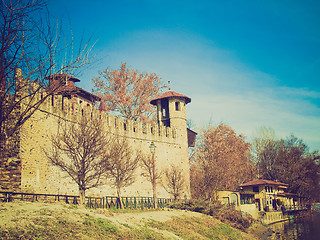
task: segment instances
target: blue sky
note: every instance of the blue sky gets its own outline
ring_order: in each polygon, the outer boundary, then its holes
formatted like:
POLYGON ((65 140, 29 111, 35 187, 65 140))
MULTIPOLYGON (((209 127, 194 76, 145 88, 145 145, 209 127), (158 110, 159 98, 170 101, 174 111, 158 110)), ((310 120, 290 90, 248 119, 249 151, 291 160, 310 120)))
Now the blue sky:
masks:
POLYGON ((97 61, 80 76, 81 81, 79 85, 89 91, 92 89, 92 78, 97 77, 99 71, 107 67, 118 68, 122 62, 126 62, 129 66, 144 72, 155 72, 165 81, 171 80, 172 90, 188 96, 193 100, 187 107, 188 118, 192 119, 198 129, 205 127, 210 123, 214 125, 223 122, 233 128, 239 134, 243 134, 251 141, 261 126, 266 126, 274 129, 279 138, 288 136, 292 133, 306 142, 311 150, 320 150, 320 1, 302 0, 274 0, 263 1, 255 0, 237 1, 233 0, 215 1, 180 1, 130 0, 118 1, 114 0, 96 1, 52 0, 49 4, 49 10, 53 15, 69 19, 76 39, 93 37, 97 42, 92 53, 97 55, 97 61))

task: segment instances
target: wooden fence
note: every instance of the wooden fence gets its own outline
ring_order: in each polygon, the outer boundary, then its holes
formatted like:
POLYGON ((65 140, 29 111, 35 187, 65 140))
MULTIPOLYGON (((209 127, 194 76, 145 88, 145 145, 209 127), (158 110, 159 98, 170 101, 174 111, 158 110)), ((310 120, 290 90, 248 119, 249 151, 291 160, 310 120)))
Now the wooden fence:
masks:
MULTIPOLYGON (((122 205, 122 208, 142 208, 140 209, 149 208, 153 208, 153 197, 123 197, 119 198, 114 196, 106 196, 104 197, 86 197, 86 206, 90 208, 120 208, 122 205)), ((54 202, 58 201, 62 201, 68 204, 79 204, 80 200, 80 197, 75 195, 64 195, 46 194, 24 193, 10 192, 0 191, 0 200, 4 202, 10 202, 14 200, 29 201, 33 202, 37 201, 54 202)), ((161 198, 157 198, 157 205, 160 209, 166 207, 169 202, 173 201, 173 199, 161 198)))

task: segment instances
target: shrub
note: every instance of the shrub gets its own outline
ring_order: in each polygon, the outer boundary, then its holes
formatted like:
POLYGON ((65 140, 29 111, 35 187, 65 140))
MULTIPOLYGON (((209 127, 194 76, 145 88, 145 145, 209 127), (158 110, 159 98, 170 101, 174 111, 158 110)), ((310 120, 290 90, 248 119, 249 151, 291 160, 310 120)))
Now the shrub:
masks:
POLYGON ((187 210, 195 212, 199 212, 211 216, 213 216, 223 222, 228 224, 233 227, 234 227, 243 231, 250 227, 251 223, 253 222, 253 218, 249 215, 250 216, 243 216, 241 211, 235 210, 233 206, 223 205, 219 202, 213 202, 197 200, 187 200, 185 201, 177 201, 170 203, 168 207, 176 209, 187 210))

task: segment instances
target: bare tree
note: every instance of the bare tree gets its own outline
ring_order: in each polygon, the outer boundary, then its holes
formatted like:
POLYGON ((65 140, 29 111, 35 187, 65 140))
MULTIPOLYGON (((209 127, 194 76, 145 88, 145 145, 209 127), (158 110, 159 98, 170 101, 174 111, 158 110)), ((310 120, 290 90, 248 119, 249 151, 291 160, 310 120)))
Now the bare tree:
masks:
POLYGON ((52 147, 52 151, 50 152, 45 151, 47 157, 49 158, 53 165, 58 166, 62 171, 66 172, 79 187, 80 203, 85 204, 85 190, 105 184, 102 180, 106 177, 107 165, 107 161, 110 156, 107 152, 111 142, 111 137, 104 130, 104 126, 102 120, 97 117, 92 117, 88 114, 84 114, 78 123, 74 122, 61 121, 59 125, 59 132, 51 137, 52 147))
POLYGON ((135 153, 130 147, 126 138, 120 138, 119 136, 115 136, 110 151, 110 156, 107 162, 108 175, 108 179, 111 181, 113 186, 116 187, 118 200, 120 203, 120 207, 122 207, 121 200, 121 188, 129 186, 134 183, 135 179, 135 171, 138 166, 140 159, 140 153, 138 152, 135 153))
POLYGON ((181 169, 177 166, 171 166, 171 167, 166 169, 165 172, 165 179, 166 179, 165 183, 165 187, 166 191, 172 195, 176 201, 181 195, 183 191, 185 183, 185 180, 183 174, 183 170, 181 169))
POLYGON ((258 133, 258 137, 255 138, 253 142, 253 150, 256 163, 257 164, 259 177, 272 180, 278 178, 278 172, 276 168, 276 160, 280 150, 281 142, 278 140, 276 140, 276 136, 274 130, 270 128, 265 127, 261 127, 258 133))
POLYGON ((47 11, 45 0, 0 0, 0 99, 0 152, 4 153, 7 146, 7 142, 14 136, 19 129, 33 114, 39 107, 55 90, 54 88, 49 88, 50 76, 62 72, 66 74, 75 73, 76 70, 89 62, 89 55, 91 48, 87 43, 80 43, 79 50, 75 50, 73 42, 73 36, 64 35, 62 29, 60 21, 52 22, 52 18, 47 11))
POLYGON ((152 185, 153 191, 153 202, 154 208, 157 208, 157 200, 156 187, 157 183, 161 177, 161 173, 157 170, 154 153, 153 153, 146 155, 142 156, 141 161, 142 174, 141 175, 145 177, 152 185))

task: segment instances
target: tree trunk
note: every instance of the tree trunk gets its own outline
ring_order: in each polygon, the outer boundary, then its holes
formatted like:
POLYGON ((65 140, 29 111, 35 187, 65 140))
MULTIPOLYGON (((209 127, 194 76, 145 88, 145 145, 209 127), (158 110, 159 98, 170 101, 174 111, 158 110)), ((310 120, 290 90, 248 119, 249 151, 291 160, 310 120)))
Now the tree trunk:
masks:
POLYGON ((80 205, 83 206, 85 205, 85 190, 81 189, 79 189, 80 201, 80 205))
POLYGON ((121 210, 123 208, 122 205, 121 196, 120 192, 121 194, 120 189, 121 191, 120 187, 117 187, 117 199, 118 197, 117 201, 119 202, 119 206, 121 210))
POLYGON ((156 210, 157 206, 157 202, 156 187, 156 180, 154 175, 153 180, 153 206, 156 210))
POLYGON ((153 204, 154 208, 157 208, 157 201, 156 188, 156 184, 154 180, 153 182, 153 204))
POLYGON ((5 141, 6 141, 4 135, 3 133, 3 135, 1 134, 2 132, 0 129, 0 159, 5 158, 6 153, 5 155, 6 150, 5 141))

